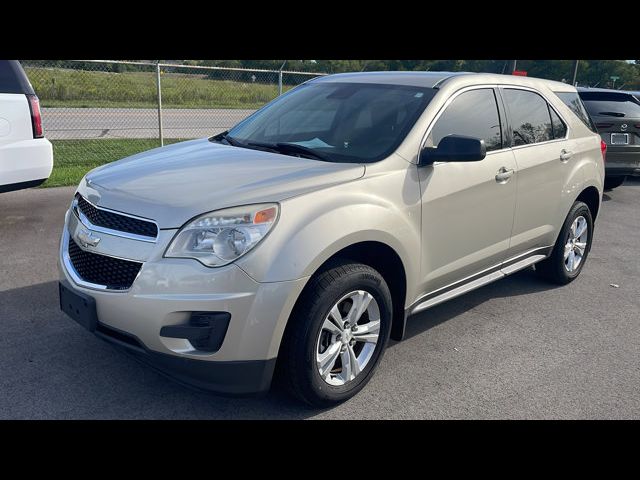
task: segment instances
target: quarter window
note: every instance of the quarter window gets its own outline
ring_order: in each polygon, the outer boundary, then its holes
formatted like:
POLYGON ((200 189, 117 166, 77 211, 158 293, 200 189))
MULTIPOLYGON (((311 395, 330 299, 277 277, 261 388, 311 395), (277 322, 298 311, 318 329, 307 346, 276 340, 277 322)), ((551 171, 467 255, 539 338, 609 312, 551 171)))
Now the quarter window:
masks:
POLYGON ((508 89, 504 89, 504 97, 509 109, 513 131, 513 142, 514 146, 524 145, 538 143, 551 140, 554 138, 551 118, 548 105, 545 99, 536 93, 524 90, 508 89))
POLYGON ((502 132, 500 118, 493 89, 477 89, 465 92, 456 97, 439 118, 433 128, 427 140, 427 146, 436 147, 443 137, 454 134, 469 136, 477 138, 484 139, 487 151, 502 149, 502 132))
POLYGON ((558 97, 564 102, 567 107, 573 111, 576 115, 591 131, 596 132, 596 128, 588 113, 587 112, 583 103, 577 92, 555 92, 558 97))
POLYGON ((567 128, 563 121, 553 109, 549 106, 549 110, 551 117, 553 133, 553 139, 560 139, 565 137, 567 132, 567 128))

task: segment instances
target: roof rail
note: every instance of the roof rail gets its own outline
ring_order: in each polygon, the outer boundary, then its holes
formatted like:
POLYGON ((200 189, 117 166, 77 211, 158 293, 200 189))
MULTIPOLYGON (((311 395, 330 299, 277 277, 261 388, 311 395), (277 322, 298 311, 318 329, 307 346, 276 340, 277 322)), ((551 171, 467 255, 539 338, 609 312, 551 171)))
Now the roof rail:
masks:
POLYGON ((451 75, 450 75, 439 80, 434 84, 432 88, 434 89, 438 89, 448 80, 456 76, 457 76, 465 74, 472 74, 475 72, 452 72, 451 75))

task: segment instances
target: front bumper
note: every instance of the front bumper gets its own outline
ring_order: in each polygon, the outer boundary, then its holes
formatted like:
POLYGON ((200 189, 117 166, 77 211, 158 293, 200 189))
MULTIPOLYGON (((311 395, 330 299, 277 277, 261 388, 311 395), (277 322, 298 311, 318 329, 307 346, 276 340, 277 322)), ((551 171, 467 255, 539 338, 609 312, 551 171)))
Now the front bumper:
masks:
MULTIPOLYGON (((111 291, 95 289, 80 283, 63 256, 70 237, 68 223, 63 232, 59 255, 60 280, 73 290, 92 297, 95 301, 99 328, 94 332, 100 337, 123 348, 137 358, 183 383, 222 393, 242 394, 265 391, 269 386, 283 331, 294 304, 306 281, 304 278, 292 281, 263 283, 256 282, 235 264, 209 269, 193 259, 162 258, 163 253, 172 236, 171 231, 155 245, 148 245, 154 252, 145 252, 143 265, 131 288, 125 291, 111 291), (221 347, 213 353, 196 349, 187 339, 160 336, 161 327, 187 324, 193 312, 228 312, 232 316, 221 347)), ((114 240, 102 234, 104 245, 114 240)))
POLYGON ((142 363, 177 382, 187 386, 218 393, 233 395, 242 395, 266 392, 269 388, 277 359, 240 361, 222 361, 210 362, 156 352, 145 347, 140 340, 127 333, 99 323, 95 333, 100 338, 112 344, 142 363))

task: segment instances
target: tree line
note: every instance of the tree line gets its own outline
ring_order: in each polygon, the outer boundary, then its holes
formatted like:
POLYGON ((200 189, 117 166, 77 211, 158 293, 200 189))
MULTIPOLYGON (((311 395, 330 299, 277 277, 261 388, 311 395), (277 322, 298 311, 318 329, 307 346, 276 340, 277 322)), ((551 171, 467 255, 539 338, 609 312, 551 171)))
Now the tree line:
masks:
MULTIPOLYGON (((331 73, 337 73, 357 71, 395 70, 406 71, 460 71, 498 73, 508 73, 510 60, 160 60, 160 62, 192 65, 279 70, 331 73)), ((584 86, 630 90, 640 90, 640 60, 629 62, 622 60, 580 60, 576 79, 579 86, 584 86)), ((574 60, 517 60, 517 69, 526 71, 529 76, 550 79, 572 83, 574 60)), ((123 64, 96 64, 58 60, 30 60, 21 62, 32 66, 40 66, 107 71, 112 72, 140 71, 142 67, 123 64)), ((153 70, 153 67, 145 67, 141 70, 153 70)))
MULTIPOLYGON (((409 71, 462 71, 496 73, 508 73, 509 60, 285 60, 191 60, 183 63, 226 67, 273 69, 278 71, 282 66, 285 70, 336 73, 355 71, 394 70, 409 71)), ((622 88, 626 90, 640 90, 640 60, 636 60, 631 63, 623 60, 580 60, 576 79, 578 85, 605 88, 622 88)), ((530 76, 572 83, 574 60, 517 60, 517 69, 526 71, 530 76)))

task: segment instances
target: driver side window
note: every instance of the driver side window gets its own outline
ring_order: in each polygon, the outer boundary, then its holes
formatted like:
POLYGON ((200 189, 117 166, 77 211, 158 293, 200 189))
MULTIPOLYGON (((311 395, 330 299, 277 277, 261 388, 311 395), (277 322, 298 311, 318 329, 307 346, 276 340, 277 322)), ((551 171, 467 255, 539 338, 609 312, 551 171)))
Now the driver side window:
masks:
POLYGON ((493 88, 471 90, 463 93, 456 97, 436 122, 427 140, 426 146, 435 148, 443 137, 454 134, 469 136, 484 139, 487 151, 498 150, 502 148, 503 137, 499 113, 493 88))

